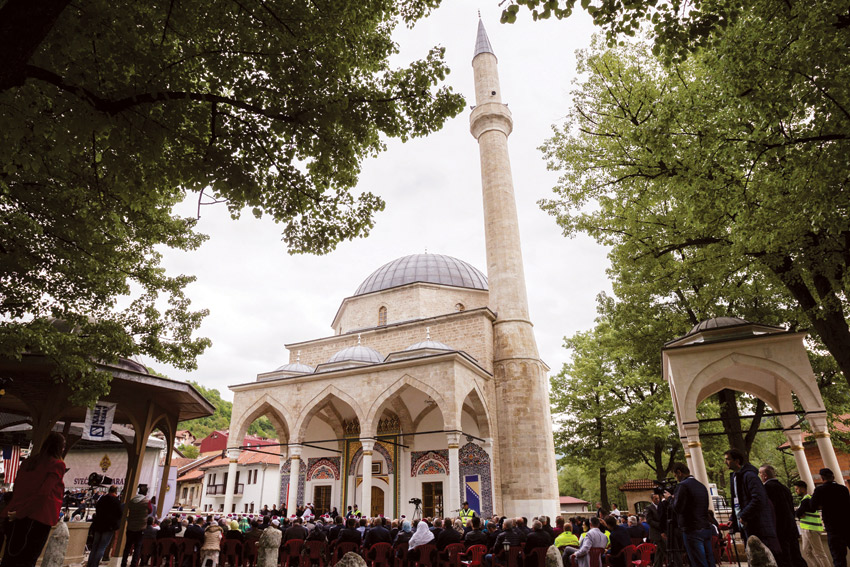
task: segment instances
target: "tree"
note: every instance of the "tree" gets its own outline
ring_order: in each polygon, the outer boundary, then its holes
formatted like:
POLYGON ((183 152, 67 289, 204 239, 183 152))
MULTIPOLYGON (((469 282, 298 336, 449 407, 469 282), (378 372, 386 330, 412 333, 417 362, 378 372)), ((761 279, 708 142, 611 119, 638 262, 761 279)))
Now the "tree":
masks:
POLYGON ((811 329, 850 382, 850 330, 847 323, 847 294, 850 289, 850 195, 848 191, 850 142, 850 30, 840 16, 847 9, 834 2, 783 4, 763 1, 753 3, 722 31, 713 36, 712 50, 698 50, 680 64, 666 65, 643 42, 605 50, 598 45, 580 61, 587 78, 577 89, 569 119, 546 144, 545 152, 552 168, 564 171, 553 198, 542 206, 556 217, 566 233, 586 232, 611 248, 612 271, 626 283, 651 282, 662 296, 712 294, 734 302, 757 289, 766 304, 811 329))
POLYGON ((199 206, 224 202, 235 219, 245 208, 283 224, 283 238, 291 253, 326 253, 342 240, 367 235, 384 201, 371 193, 353 194, 362 160, 383 150, 385 137, 405 139, 430 134, 463 108, 463 98, 440 83, 448 72, 439 47, 405 68, 391 68, 388 59, 398 51, 390 35, 399 23, 411 25, 437 5, 439 0, 339 2, 248 0, 244 2, 181 0, 159 3, 93 0, 73 4, 65 0, 7 0, 0 2, 0 109, 0 356, 16 358, 26 351, 42 352, 57 362, 57 377, 75 389, 74 402, 90 403, 108 390, 108 376, 94 372, 90 361, 143 354, 188 370, 210 341, 193 336, 206 311, 192 311, 183 291, 192 277, 166 274, 159 264, 162 246, 192 251, 205 238, 194 231, 196 219, 175 217, 171 207, 193 194, 199 206))
POLYGON ((194 459, 198 458, 199 454, 199 448, 193 445, 181 444, 177 448, 180 453, 185 457, 194 459))

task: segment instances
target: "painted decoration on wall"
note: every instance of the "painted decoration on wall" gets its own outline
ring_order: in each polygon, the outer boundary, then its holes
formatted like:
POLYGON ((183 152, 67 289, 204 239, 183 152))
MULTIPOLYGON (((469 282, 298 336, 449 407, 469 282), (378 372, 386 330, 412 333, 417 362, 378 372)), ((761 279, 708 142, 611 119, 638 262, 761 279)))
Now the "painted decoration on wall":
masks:
POLYGON ((469 501, 470 507, 474 509, 472 493, 477 493, 480 508, 475 510, 483 517, 488 517, 493 514, 492 493, 492 475, 490 458, 487 452, 477 444, 471 442, 466 444, 459 449, 459 463, 461 479, 461 501, 469 501), (477 476, 477 484, 475 479, 477 476))
POLYGON ((443 450, 415 451, 411 453, 411 476, 414 477, 426 474, 449 474, 448 449, 443 450))
POLYGON ((329 479, 338 480, 340 477, 340 457, 321 457, 319 458, 312 458, 308 459, 307 476, 310 480, 329 479))
MULTIPOLYGON (((287 503, 285 499, 288 492, 288 488, 290 480, 291 466, 291 460, 287 459, 284 465, 281 466, 281 489, 280 493, 282 502, 278 504, 282 508, 286 507, 287 503)), ((296 504, 300 506, 303 506, 305 502, 305 494, 306 472, 305 467, 301 466, 299 469, 299 478, 298 480, 296 504)))

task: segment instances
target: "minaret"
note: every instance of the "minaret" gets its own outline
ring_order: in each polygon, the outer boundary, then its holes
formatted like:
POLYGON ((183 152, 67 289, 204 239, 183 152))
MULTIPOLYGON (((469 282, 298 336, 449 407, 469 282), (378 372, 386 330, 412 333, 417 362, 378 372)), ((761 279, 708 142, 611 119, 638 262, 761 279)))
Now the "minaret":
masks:
POLYGON ((557 476, 548 392, 546 368, 540 359, 529 316, 517 214, 507 141, 512 129, 512 115, 501 99, 496 57, 480 19, 473 62, 476 104, 470 116, 471 133, 478 140, 480 152, 490 305, 497 315, 494 325, 494 375, 497 401, 499 462, 503 511, 506 515, 532 517, 545 514, 555 517, 559 511, 557 476))

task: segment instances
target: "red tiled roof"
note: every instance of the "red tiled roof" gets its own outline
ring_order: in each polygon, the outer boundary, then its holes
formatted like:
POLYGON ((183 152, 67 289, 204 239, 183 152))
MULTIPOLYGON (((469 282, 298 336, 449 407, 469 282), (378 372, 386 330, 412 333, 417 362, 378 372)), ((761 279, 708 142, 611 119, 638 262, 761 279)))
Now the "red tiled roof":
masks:
MULTIPOLYGON (((247 465, 264 463, 269 464, 280 464, 280 456, 264 453, 260 453, 253 451, 242 450, 237 462, 240 465, 247 465)), ((211 468, 229 466, 229 460, 226 455, 216 458, 200 467, 201 470, 206 470, 211 468)))
POLYGON ((568 496, 560 496, 560 504, 589 504, 589 502, 574 497, 568 496))
MULTIPOLYGON (((850 421, 850 414, 843 414, 836 417, 831 426, 832 431, 838 433, 850 433, 850 426, 846 422, 850 421)), ((811 432, 805 431, 807 432, 803 432, 803 443, 814 442, 811 432)), ((780 449, 790 449, 790 442, 787 441, 776 448, 780 449)))
POLYGON ((184 482, 188 481, 201 480, 204 475, 204 471, 200 469, 194 469, 183 475, 177 478, 177 482, 184 482))
POLYGON ((619 487, 619 491, 627 491, 650 490, 655 487, 654 481, 650 479, 637 479, 628 481, 619 487))

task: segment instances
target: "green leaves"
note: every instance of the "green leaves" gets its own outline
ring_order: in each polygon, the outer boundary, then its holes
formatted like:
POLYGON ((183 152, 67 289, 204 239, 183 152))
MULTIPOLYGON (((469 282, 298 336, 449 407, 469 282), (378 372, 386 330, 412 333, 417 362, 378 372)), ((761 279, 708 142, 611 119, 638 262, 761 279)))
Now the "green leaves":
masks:
POLYGON ((702 317, 734 314, 756 321, 812 328, 850 379, 850 332, 847 325, 847 305, 850 220, 847 184, 850 177, 850 76, 847 46, 850 31, 822 25, 834 19, 839 3, 784 7, 760 1, 731 18, 720 12, 698 14, 707 21, 718 15, 730 22, 709 50, 696 53, 684 63, 670 67, 641 43, 609 50, 597 46, 580 60, 587 78, 575 91, 570 116, 543 148, 550 167, 563 173, 553 197, 540 205, 555 216, 567 235, 585 232, 610 247, 615 292, 621 299, 652 303, 674 301, 702 317))
MULTIPOLYGON (((384 136, 404 139, 430 134, 463 109, 463 98, 440 84, 449 71, 438 46, 404 69, 391 69, 388 59, 398 51, 390 35, 398 23, 411 24, 439 4, 434 0, 333 3, 319 9, 311 2, 179 2, 161 5, 93 0, 65 7, 54 22, 38 9, 40 3, 14 3, 19 12, 3 11, 10 34, 5 43, 28 42, 42 25, 50 29, 33 55, 10 48, 7 68, 24 70, 25 82, 6 81, 0 71, 0 335, 0 355, 16 357, 29 345, 63 346, 81 357, 84 345, 91 360, 146 354, 187 369, 210 342, 192 337, 206 311, 192 309, 182 292, 191 278, 167 274, 160 268, 159 246, 192 250, 205 239, 194 231, 195 219, 173 216, 172 208, 191 194, 224 203, 234 218, 247 209, 257 216, 269 215, 280 224, 289 253, 327 253, 343 240, 367 235, 384 203, 371 191, 355 192, 361 161, 384 150, 384 136), (49 317, 93 319, 123 327, 123 337, 111 332, 112 342, 87 343, 76 335, 35 337, 42 327, 33 322, 49 317), (36 342, 21 343, 10 338, 22 333, 36 342)), ((69 358, 63 362, 68 379, 84 366, 69 358)), ((94 385, 88 400, 103 390, 94 385)))

